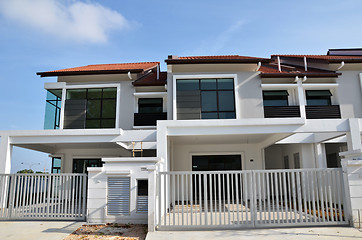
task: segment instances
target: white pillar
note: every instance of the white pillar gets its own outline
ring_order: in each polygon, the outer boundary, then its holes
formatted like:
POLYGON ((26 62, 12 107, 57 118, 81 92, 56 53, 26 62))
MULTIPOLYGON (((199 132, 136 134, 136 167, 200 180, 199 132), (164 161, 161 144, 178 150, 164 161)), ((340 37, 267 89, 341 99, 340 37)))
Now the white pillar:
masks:
MULTIPOLYGON (((344 175, 344 183, 346 204, 344 206, 345 216, 352 226, 359 227, 362 223, 362 178, 359 176, 362 176, 362 160, 343 159, 341 162, 344 175)), ((362 158, 362 154, 360 157, 362 158)))
POLYGON ((326 153, 325 148, 325 144, 319 143, 315 143, 314 146, 315 151, 316 167, 319 168, 327 168, 326 153))
POLYGON ((353 118, 351 119, 349 119, 349 123, 350 131, 346 133, 347 139, 348 152, 355 151, 362 150, 361 137, 361 130, 359 124, 359 119, 353 118))
POLYGON ((0 173, 3 174, 9 174, 11 169, 11 163, 12 151, 13 147, 11 144, 11 139, 9 136, 3 135, 0 140, 0 173))
POLYGON ((341 161, 344 175, 344 181, 346 201, 346 205, 345 214, 347 218, 353 226, 358 227, 362 222, 362 177, 362 155, 361 132, 362 128, 359 123, 360 119, 349 119, 349 123, 350 131, 346 133, 347 139, 348 152, 339 153, 341 154, 339 155, 345 158, 341 161))
POLYGON ((148 232, 154 232, 157 224, 156 220, 158 215, 156 214, 157 208, 159 212, 159 210, 157 207, 157 197, 160 197, 156 193, 157 189, 156 172, 156 168, 157 167, 153 166, 148 168, 148 232))
POLYGON ((305 108, 306 104, 305 101, 304 90, 302 86, 302 80, 298 78, 297 77, 297 82, 298 88, 297 86, 298 98, 298 102, 299 102, 301 118, 306 118, 306 112, 305 108))

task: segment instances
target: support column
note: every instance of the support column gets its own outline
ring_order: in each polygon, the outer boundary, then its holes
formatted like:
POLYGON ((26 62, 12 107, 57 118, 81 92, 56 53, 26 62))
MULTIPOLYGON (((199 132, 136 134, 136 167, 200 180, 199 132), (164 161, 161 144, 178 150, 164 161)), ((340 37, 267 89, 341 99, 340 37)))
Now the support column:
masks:
MULTIPOLYGON (((344 183, 346 204, 344 206, 345 216, 352 226, 357 227, 361 226, 362 222, 362 164, 362 160, 343 159, 341 162, 344 176, 344 183)), ((362 154, 360 157, 362 158, 362 154)))
POLYGON ((12 151, 13 147, 11 144, 11 140, 10 136, 2 135, 0 141, 0 173, 3 174, 9 174, 11 169, 11 163, 12 151))
POLYGON ((156 222, 157 217, 158 217, 156 213, 157 209, 158 209, 156 205, 158 201, 157 202, 157 198, 159 198, 159 194, 156 193, 157 189, 156 172, 156 168, 157 167, 153 166, 152 167, 148 167, 148 214, 148 232, 154 232, 156 228, 157 224, 157 220, 156 222))
POLYGON ((298 102, 299 102, 301 118, 306 118, 306 112, 305 105, 306 105, 305 101, 304 90, 302 86, 302 80, 297 77, 296 76, 297 85, 298 85, 297 89, 298 93, 298 102))
POLYGON ((345 215, 350 222, 354 227, 359 227, 362 223, 362 157, 362 151, 361 136, 362 128, 359 124, 360 119, 349 119, 350 131, 346 133, 347 139, 348 152, 339 153, 341 154, 339 155, 345 158, 341 161, 344 175, 344 181, 346 201, 345 215))
POLYGON ((327 168, 326 153, 325 148, 325 144, 321 143, 315 143, 314 146, 315 151, 316 167, 319 168, 327 168))

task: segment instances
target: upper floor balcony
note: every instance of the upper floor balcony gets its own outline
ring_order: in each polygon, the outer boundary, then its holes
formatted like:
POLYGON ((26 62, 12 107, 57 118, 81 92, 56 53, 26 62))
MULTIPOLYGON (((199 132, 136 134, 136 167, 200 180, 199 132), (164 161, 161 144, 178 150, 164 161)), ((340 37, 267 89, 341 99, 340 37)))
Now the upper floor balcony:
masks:
POLYGON ((264 115, 265 118, 280 118, 301 117, 301 111, 305 111, 305 117, 308 119, 322 119, 341 118, 340 107, 339 105, 332 105, 332 99, 331 101, 332 94, 330 90, 306 90, 305 95, 306 105, 301 107, 300 105, 294 106, 290 106, 288 100, 290 98, 287 90, 274 90, 270 91, 263 91, 263 95, 264 115))

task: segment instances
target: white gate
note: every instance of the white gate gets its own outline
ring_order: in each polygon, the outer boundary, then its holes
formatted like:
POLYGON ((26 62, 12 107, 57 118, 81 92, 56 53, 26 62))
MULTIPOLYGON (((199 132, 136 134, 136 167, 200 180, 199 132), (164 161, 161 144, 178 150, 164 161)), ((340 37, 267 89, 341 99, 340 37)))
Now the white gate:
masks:
POLYGON ((85 220, 86 212, 86 190, 87 178, 86 174, 0 174, 0 220, 40 220, 44 219, 55 220, 85 220))
POLYGON ((157 208, 159 213, 158 222, 158 230, 166 230, 209 229, 234 229, 264 227, 328 225, 344 225, 348 224, 344 214, 344 200, 343 177, 341 169, 299 169, 297 170, 264 170, 191 172, 160 172, 158 176, 158 204, 157 208))

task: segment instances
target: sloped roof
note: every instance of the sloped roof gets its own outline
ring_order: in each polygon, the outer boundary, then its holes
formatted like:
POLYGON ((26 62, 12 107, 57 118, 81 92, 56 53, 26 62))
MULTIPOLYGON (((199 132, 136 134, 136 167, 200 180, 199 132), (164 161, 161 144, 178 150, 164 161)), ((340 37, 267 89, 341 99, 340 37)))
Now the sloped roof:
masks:
POLYGON ((266 58, 252 57, 247 56, 231 55, 206 56, 189 56, 179 57, 170 55, 165 61, 168 64, 192 64, 213 63, 251 63, 266 62, 270 62, 271 60, 266 58))
POLYGON ((128 63, 106 64, 102 64, 90 65, 78 67, 63 69, 51 71, 43 72, 39 72, 36 74, 42 77, 54 76, 77 75, 103 74, 126 73, 130 72, 133 73, 140 73, 156 67, 161 63, 157 62, 139 62, 137 63, 128 63))
POLYGON ((330 63, 339 63, 342 61, 346 62, 347 63, 361 63, 362 61, 362 56, 342 55, 300 55, 285 54, 281 55, 271 55, 272 58, 280 57, 287 58, 302 58, 306 57, 307 59, 318 60, 324 60, 330 63))
POLYGON ((281 67, 281 71, 278 70, 278 64, 276 63, 271 63, 267 64, 262 64, 262 65, 259 70, 261 73, 261 77, 269 78, 278 77, 276 78, 285 77, 297 77, 295 76, 302 77, 306 76, 309 77, 337 77, 341 74, 334 71, 322 70, 323 69, 308 68, 306 72, 304 68, 305 67, 291 66, 282 64, 281 67))
POLYGON ((159 75, 159 79, 157 79, 157 72, 153 71, 152 72, 141 77, 136 80, 132 83, 135 86, 163 86, 166 84, 167 80, 167 72, 160 72, 159 75))

